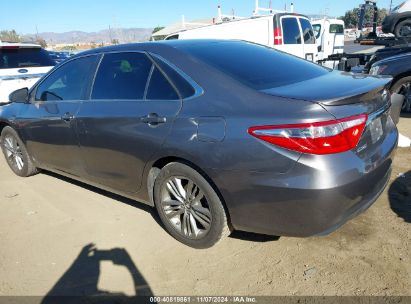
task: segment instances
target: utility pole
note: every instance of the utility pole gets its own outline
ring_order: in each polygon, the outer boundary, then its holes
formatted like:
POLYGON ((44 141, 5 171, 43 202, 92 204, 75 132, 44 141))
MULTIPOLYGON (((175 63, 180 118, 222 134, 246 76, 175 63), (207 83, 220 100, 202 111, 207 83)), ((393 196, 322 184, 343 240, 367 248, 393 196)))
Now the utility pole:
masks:
POLYGON ((392 7, 392 0, 390 2, 389 13, 391 13, 392 7))

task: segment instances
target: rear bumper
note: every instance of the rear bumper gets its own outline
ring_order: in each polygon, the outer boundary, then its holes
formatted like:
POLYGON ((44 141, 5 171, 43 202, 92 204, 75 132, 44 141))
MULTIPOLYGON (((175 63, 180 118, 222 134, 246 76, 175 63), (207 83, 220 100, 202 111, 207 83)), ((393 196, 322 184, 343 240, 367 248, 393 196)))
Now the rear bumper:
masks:
POLYGON ((394 127, 381 145, 368 156, 366 161, 354 152, 348 152, 340 155, 324 156, 303 156, 293 169, 284 174, 273 175, 268 173, 252 172, 245 174, 233 171, 215 172, 214 179, 218 185, 226 202, 234 229, 271 235, 303 237, 326 234, 331 232, 372 205, 382 193, 390 178, 392 161, 398 138, 398 131, 394 127))

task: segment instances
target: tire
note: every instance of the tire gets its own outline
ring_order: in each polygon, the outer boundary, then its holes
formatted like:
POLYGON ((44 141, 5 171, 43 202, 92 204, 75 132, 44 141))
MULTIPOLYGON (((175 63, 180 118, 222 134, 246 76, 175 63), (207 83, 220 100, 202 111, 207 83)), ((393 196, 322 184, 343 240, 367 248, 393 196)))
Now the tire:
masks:
POLYGON ((405 112, 411 112, 411 77, 405 77, 400 79, 392 85, 390 92, 404 95, 405 97, 404 103, 403 103, 402 107, 402 111, 405 112))
POLYGON ((405 19, 397 24, 395 27, 394 32, 395 36, 399 38, 406 37, 411 37, 411 19, 405 19))
POLYGON ((206 179, 197 171, 183 163, 174 162, 168 164, 162 168, 154 183, 154 200, 157 211, 161 220, 169 234, 179 241, 193 248, 202 249, 211 247, 219 241, 229 235, 231 231, 228 224, 227 217, 224 207, 217 193, 206 179))
POLYGON ((1 133, 1 148, 4 155, 9 166, 14 173, 19 176, 23 177, 27 177, 38 173, 37 168, 33 164, 29 156, 24 144, 15 130, 8 126, 4 127, 1 133))

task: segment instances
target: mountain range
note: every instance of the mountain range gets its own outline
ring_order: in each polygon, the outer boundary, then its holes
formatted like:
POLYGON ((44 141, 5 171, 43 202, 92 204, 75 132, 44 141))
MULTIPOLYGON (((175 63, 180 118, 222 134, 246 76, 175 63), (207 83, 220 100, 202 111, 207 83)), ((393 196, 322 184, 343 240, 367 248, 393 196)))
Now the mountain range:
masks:
POLYGON ((36 34, 27 34, 22 36, 24 40, 36 40, 36 36, 42 38, 49 44, 91 43, 93 42, 97 44, 102 43, 108 43, 115 39, 121 43, 145 41, 150 39, 153 28, 110 28, 112 29, 107 29, 96 32, 72 31, 60 33, 52 32, 43 32, 36 34))

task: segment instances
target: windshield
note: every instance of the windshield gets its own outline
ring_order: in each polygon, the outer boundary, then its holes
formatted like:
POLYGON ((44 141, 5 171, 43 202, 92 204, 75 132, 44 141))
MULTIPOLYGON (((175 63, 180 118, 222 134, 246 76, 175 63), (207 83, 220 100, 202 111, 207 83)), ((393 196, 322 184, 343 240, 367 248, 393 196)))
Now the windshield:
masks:
POLYGON ((315 37, 317 40, 320 36, 321 32, 321 25, 319 24, 314 24, 312 25, 315 37))
POLYGON ((207 64, 221 71, 244 84, 255 89, 260 90, 287 85, 317 77, 329 73, 329 70, 305 60, 273 49, 265 46, 251 43, 237 41, 209 42, 205 48, 203 44, 189 43, 175 45, 180 49, 197 58, 207 64))
POLYGON ((0 49, 0 69, 19 68, 31 67, 35 67, 54 66, 55 64, 50 57, 48 53, 44 50, 40 48, 19 48, 15 49, 0 49))

